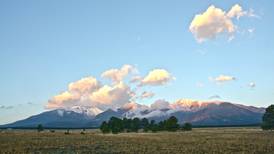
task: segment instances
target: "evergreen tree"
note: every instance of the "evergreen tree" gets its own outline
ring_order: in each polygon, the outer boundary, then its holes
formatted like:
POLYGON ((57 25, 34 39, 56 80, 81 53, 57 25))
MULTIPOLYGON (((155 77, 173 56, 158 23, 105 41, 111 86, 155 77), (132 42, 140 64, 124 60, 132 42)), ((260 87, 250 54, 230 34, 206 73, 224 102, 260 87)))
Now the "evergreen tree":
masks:
POLYGON ((113 134, 116 134, 121 132, 124 131, 123 120, 120 119, 115 117, 111 117, 108 123, 111 130, 113 134))
POLYGON ((149 126, 150 130, 151 129, 151 125, 152 127, 155 123, 155 120, 151 120, 149 126))
POLYGON ((141 125, 140 120, 139 118, 134 118, 132 121, 132 131, 134 132, 138 132, 138 131, 140 127, 140 123, 141 125))
POLYGON ((156 121, 152 120, 151 121, 149 125, 149 129, 153 132, 155 133, 155 132, 159 131, 159 126, 154 122, 156 121))
POLYGON ((165 119, 164 121, 160 121, 158 125, 159 125, 159 130, 162 131, 166 130, 166 123, 167 121, 165 119))
POLYGON ((124 122, 124 126, 127 132, 132 132, 133 130, 133 126, 132 122, 133 124, 132 119, 126 119, 122 122, 124 122))
POLYGON ((143 128, 143 131, 146 132, 149 130, 149 122, 147 118, 143 118, 141 121, 141 128, 143 128))
POLYGON ((101 124, 100 129, 102 132, 102 133, 106 134, 104 133, 109 133, 110 132, 110 128, 108 123, 105 121, 101 124))
POLYGON ((266 111, 263 116, 262 120, 263 122, 261 126, 263 130, 273 130, 274 128, 274 105, 270 105, 270 106, 266 108, 266 111))
POLYGON ((187 131, 191 131, 192 129, 192 124, 190 123, 186 123, 182 126, 182 130, 187 131))
POLYGON ((179 126, 177 118, 175 116, 171 116, 165 123, 165 127, 167 131, 177 131, 179 128, 179 126))

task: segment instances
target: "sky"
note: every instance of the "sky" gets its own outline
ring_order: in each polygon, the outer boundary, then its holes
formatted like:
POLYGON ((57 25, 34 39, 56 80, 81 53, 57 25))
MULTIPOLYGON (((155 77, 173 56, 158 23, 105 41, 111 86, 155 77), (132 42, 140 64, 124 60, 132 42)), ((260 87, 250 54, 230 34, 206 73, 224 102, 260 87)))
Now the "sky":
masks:
POLYGON ((0 124, 12 122, 44 111, 61 107, 70 107, 76 104, 93 106, 104 110, 108 107, 116 107, 132 101, 148 105, 160 99, 173 102, 179 99, 208 100, 215 99, 260 107, 266 107, 274 103, 274 28, 274 2, 267 0, 232 0, 228 1, 212 0, 195 0, 191 1, 173 0, 93 0, 79 1, 61 0, 57 1, 53 0, 44 1, 40 0, 14 1, 2 0, 0 6, 0 124))

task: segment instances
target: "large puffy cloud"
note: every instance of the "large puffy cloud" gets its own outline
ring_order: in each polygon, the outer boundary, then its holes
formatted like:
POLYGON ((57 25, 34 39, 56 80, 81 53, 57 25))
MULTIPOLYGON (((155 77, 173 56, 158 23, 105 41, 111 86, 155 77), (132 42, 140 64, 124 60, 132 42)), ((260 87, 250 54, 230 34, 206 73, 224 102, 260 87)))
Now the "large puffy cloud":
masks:
POLYGON ((69 84, 68 90, 71 92, 80 93, 87 93, 92 92, 96 90, 101 86, 99 81, 97 81, 97 79, 93 77, 87 77, 85 78, 84 78, 80 80, 69 84))
POLYGON ((151 71, 150 71, 147 76, 144 77, 141 81, 140 86, 148 85, 155 86, 159 85, 163 85, 174 79, 175 79, 169 72, 163 69, 155 69, 151 71))
POLYGON ((67 91, 65 92, 64 92, 60 94, 55 96, 51 99, 48 102, 46 106, 46 108, 50 109, 61 108, 65 108, 73 106, 77 102, 80 100, 80 96, 73 95, 73 94, 67 91))
POLYGON ((117 84, 111 87, 111 86, 106 85, 101 88, 97 91, 91 94, 90 98, 92 102, 96 102, 100 107, 105 109, 107 108, 111 108, 120 107, 125 104, 130 102, 130 100, 132 96, 132 92, 128 86, 122 82, 121 82, 117 84))
POLYGON ((254 16, 253 11, 243 11, 242 7, 238 4, 235 4, 227 13, 221 9, 216 7, 213 5, 209 6, 207 10, 201 14, 196 14, 189 27, 189 29, 193 34, 198 42, 203 42, 208 39, 212 39, 216 37, 219 34, 224 33, 228 34, 230 39, 234 38, 233 33, 236 31, 237 27, 233 22, 233 19, 236 18, 238 19, 243 16, 250 16, 250 17, 254 16))
POLYGON ((104 84, 92 76, 83 78, 77 81, 73 82, 69 84, 67 90, 64 91, 48 100, 46 107, 48 109, 59 109, 57 108, 70 109, 76 111, 84 109, 85 110, 87 109, 95 115, 101 112, 110 108, 115 109, 123 106, 126 104, 133 102, 137 99, 150 98, 154 96, 154 93, 145 91, 139 94, 136 90, 144 87, 138 86, 140 84, 149 85, 161 85, 166 83, 173 78, 168 72, 162 69, 157 69, 152 71, 144 78, 140 77, 135 81, 139 84, 136 85, 135 84, 131 85, 136 87, 130 87, 124 80, 125 76, 131 73, 136 71, 137 69, 130 65, 125 65, 118 69, 113 69, 105 71, 102 75, 102 77, 110 78, 114 82, 110 85, 104 84))
POLYGON ((130 73, 136 72, 137 70, 134 66, 130 65, 125 65, 123 66, 119 69, 111 69, 104 72, 103 72, 101 76, 105 78, 109 78, 110 79, 114 82, 117 83, 123 80, 123 78, 129 74, 130 73))
POLYGON ((87 103, 89 98, 90 93, 91 93, 98 90, 101 86, 101 84, 96 78, 92 77, 86 77, 74 82, 70 83, 68 86, 68 90, 59 94, 55 96, 49 100, 46 106, 46 108, 50 109, 61 108, 69 108, 75 105, 86 105, 91 106, 94 104, 89 104, 87 103))
POLYGON ((69 84, 68 89, 67 91, 63 92, 60 94, 55 96, 47 102, 46 108, 50 109, 63 108, 72 108, 75 106, 85 106, 98 108, 102 110, 104 110, 108 108, 112 108, 119 107, 129 102, 132 96, 131 95, 131 89, 127 85, 122 82, 120 82, 111 86, 107 85, 100 86, 102 84, 93 77, 87 77, 75 82, 69 84))

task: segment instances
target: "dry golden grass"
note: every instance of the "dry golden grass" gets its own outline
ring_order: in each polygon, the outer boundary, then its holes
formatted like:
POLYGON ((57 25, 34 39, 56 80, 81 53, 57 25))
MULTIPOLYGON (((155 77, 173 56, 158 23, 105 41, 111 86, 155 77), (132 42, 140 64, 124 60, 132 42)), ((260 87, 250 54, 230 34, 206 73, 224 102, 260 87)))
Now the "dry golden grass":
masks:
POLYGON ((171 133, 167 132, 151 133, 124 133, 116 135, 109 134, 105 136, 97 131, 88 131, 84 134, 80 134, 80 131, 73 131, 68 135, 63 134, 66 131, 57 131, 54 133, 46 132, 38 133, 34 131, 2 131, 0 134, 0 153, 103 153, 107 154, 112 153, 161 153, 165 154, 172 153, 202 153, 200 154, 209 153, 245 153, 249 154, 256 153, 274 153, 274 132, 264 132, 256 128, 203 128, 199 129, 195 129, 190 132, 179 132, 171 133))

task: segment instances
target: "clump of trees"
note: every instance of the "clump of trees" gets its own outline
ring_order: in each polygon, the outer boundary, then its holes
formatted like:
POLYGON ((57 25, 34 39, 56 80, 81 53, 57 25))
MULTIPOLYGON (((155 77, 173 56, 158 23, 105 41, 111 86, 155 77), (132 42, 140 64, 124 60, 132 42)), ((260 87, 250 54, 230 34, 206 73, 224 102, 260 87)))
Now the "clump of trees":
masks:
POLYGON ((192 129, 192 125, 189 123, 185 123, 181 128, 176 117, 172 116, 168 119, 157 123, 153 120, 150 121, 146 118, 141 119, 137 118, 131 119, 124 118, 122 119, 115 117, 111 117, 109 121, 105 121, 101 124, 100 129, 104 134, 107 133, 111 133, 116 134, 122 132, 137 132, 141 129, 145 132, 149 132, 149 131, 153 132, 164 131, 169 131, 174 132, 180 129, 180 128, 185 131, 188 131, 192 129))
POLYGON ((266 108, 266 112, 264 114, 262 118, 262 123, 261 128, 264 130, 274 130, 274 105, 270 105, 270 106, 266 108))

